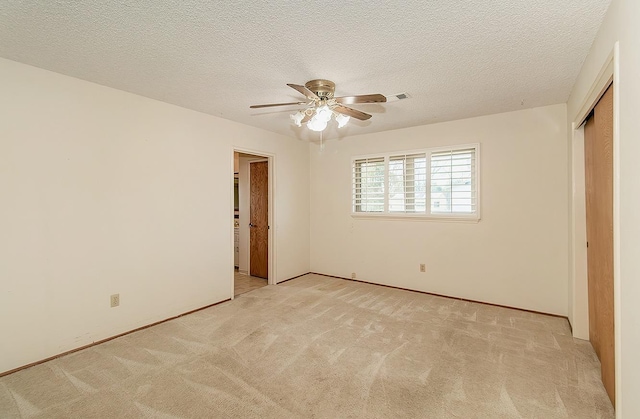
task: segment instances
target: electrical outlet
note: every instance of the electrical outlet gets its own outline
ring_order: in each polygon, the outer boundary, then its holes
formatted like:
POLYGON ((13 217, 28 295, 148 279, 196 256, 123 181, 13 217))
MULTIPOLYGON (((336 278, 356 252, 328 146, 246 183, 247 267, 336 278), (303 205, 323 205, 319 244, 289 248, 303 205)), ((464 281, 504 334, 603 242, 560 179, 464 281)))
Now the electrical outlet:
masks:
POLYGON ((115 307, 119 306, 120 301, 119 294, 114 294, 110 296, 110 305, 112 308, 115 307))
POLYGON ((424 264, 420 264, 420 272, 424 272, 422 273, 426 272, 426 264, 422 263, 424 264))
POLYGON ((356 274, 354 271, 351 276, 352 279, 356 279, 356 274))

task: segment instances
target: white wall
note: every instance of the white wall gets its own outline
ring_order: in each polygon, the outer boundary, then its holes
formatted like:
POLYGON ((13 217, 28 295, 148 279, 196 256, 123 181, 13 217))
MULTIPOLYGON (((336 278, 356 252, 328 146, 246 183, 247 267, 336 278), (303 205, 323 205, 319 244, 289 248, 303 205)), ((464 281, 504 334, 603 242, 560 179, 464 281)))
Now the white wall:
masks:
POLYGON ((231 298, 232 256, 232 152, 234 147, 264 151, 277 155, 276 219, 278 280, 309 272, 309 181, 307 144, 290 138, 14 62, 0 59, 0 332, 0 373, 195 308, 231 298), (109 294, 120 293, 121 307, 109 308, 109 294))
POLYGON ((568 210, 567 181, 566 108, 564 104, 546 107, 346 138, 327 142, 324 152, 312 145, 310 152, 311 178, 311 271, 349 278, 353 272, 365 281, 563 315, 567 315, 568 227, 566 214, 568 210), (481 143, 481 221, 477 223, 418 221, 367 220, 351 218, 351 157, 358 155, 476 142, 481 143), (427 263, 427 274, 419 273, 419 263, 427 263))
POLYGON ((638 115, 640 108, 640 3, 636 0, 613 0, 603 23, 573 89, 567 105, 569 124, 574 119, 617 40, 619 44, 619 71, 618 88, 615 92, 619 115, 618 125, 619 145, 619 157, 614 164, 619 170, 619 201, 616 205, 619 225, 619 233, 614 245, 618 254, 616 279, 618 290, 616 305, 617 316, 616 367, 617 416, 623 418, 635 418, 640 417, 640 367, 640 277, 640 167, 637 160, 640 155, 640 119, 638 115))

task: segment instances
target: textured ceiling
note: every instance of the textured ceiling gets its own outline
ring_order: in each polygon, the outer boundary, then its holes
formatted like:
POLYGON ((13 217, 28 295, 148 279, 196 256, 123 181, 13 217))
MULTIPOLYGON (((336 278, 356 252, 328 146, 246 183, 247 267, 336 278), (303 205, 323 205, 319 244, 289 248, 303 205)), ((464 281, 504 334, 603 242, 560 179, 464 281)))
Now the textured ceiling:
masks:
POLYGON ((116 0, 41 0, 37 1, 3 0, 0 5, 0 56, 297 138, 315 140, 319 134, 291 125, 287 108, 250 110, 248 105, 301 100, 301 96, 285 83, 303 84, 313 78, 326 78, 336 82, 336 95, 409 93, 411 99, 384 104, 353 105, 374 116, 367 122, 353 121, 339 131, 333 122, 325 132, 325 138, 335 138, 565 102, 611 0, 461 0, 347 1, 325 0, 321 2, 306 1, 116 0))

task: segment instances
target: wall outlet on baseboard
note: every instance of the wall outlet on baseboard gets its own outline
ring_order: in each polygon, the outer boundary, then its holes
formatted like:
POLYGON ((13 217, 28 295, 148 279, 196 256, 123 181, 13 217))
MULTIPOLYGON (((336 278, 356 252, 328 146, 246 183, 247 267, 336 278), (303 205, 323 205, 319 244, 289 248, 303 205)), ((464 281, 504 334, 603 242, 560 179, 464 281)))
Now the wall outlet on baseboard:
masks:
POLYGON ((351 275, 352 280, 353 279, 356 279, 356 274, 354 271, 351 275))
POLYGON ((426 273, 426 264, 422 263, 421 265, 420 263, 420 272, 424 273, 425 271, 426 273))
POLYGON ((114 294, 110 296, 110 307, 115 307, 119 306, 120 301, 119 294, 114 294))

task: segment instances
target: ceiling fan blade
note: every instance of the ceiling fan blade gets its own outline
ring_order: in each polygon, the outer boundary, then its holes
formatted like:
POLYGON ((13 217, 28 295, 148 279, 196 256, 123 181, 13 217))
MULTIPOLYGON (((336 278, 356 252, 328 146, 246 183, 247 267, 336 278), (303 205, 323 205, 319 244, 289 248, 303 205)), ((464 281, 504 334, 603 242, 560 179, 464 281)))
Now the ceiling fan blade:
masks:
POLYGON ((385 96, 381 94, 369 94, 367 95, 348 96, 342 97, 337 97, 333 99, 338 103, 343 104, 375 103, 380 103, 388 101, 385 96))
POLYGON ((308 103, 306 102, 291 102, 289 103, 267 104, 259 105, 253 105, 249 107, 253 109, 254 109, 270 107, 283 106, 300 105, 304 105, 308 103))
POLYGON ((352 108, 340 105, 338 105, 333 108, 333 111, 352 117, 361 120, 366 120, 371 119, 372 115, 362 112, 352 108))
POLYGON ((313 92, 306 87, 301 85, 290 84, 286 84, 290 87, 296 90, 300 93, 302 94, 309 99, 319 99, 319 97, 313 92))

